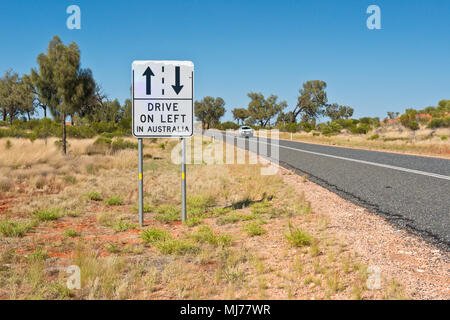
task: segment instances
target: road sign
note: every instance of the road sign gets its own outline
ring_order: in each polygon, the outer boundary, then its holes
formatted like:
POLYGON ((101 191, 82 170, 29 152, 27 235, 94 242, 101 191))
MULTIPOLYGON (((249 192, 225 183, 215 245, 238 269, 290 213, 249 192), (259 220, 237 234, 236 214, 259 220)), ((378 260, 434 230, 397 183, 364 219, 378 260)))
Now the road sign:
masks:
POLYGON ((194 66, 192 62, 188 61, 134 61, 132 65, 132 90, 133 112, 133 136, 140 138, 165 137, 173 137, 175 138, 192 136, 193 132, 194 74, 194 66))

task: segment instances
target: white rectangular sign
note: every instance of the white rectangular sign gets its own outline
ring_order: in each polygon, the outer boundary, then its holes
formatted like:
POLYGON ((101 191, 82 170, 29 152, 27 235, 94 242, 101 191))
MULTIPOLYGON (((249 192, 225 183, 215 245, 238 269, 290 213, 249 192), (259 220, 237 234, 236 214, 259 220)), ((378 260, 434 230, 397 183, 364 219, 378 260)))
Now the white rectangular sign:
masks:
POLYGON ((193 132, 194 76, 194 64, 190 61, 134 61, 132 65, 132 91, 133 113, 133 136, 140 138, 163 137, 191 137, 193 132))

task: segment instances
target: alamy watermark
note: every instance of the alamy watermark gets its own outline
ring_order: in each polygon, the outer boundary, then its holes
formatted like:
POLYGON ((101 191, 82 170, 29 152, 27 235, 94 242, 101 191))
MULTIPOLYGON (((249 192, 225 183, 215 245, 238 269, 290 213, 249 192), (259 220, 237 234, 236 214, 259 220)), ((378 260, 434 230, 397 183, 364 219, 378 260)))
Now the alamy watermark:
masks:
POLYGON ((371 15, 366 19, 366 25, 369 30, 380 30, 381 28, 381 10, 379 6, 377 5, 371 5, 367 8, 366 13, 371 15))
MULTIPOLYGON (((277 173, 279 169, 279 130, 258 130, 255 137, 247 138, 242 137, 233 130, 227 130, 226 132, 214 130, 204 130, 201 135, 195 135, 190 139, 186 139, 186 164, 241 164, 262 165, 260 172, 263 175, 273 175, 277 173)), ((181 164, 181 143, 178 143, 172 150, 171 159, 174 164, 181 164)))
POLYGON ((80 30, 81 28, 81 10, 79 6, 77 5, 71 5, 67 7, 66 12, 69 16, 66 21, 66 25, 69 30, 77 29, 80 30))

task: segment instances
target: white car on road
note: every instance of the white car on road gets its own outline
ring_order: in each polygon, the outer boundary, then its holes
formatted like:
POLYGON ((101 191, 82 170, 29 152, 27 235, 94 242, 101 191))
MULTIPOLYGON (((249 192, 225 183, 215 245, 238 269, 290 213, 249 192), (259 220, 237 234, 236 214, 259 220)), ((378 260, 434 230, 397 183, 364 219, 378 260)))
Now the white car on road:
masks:
POLYGON ((242 137, 248 138, 253 136, 253 129, 251 127, 247 126, 241 126, 239 129, 239 135, 242 137))

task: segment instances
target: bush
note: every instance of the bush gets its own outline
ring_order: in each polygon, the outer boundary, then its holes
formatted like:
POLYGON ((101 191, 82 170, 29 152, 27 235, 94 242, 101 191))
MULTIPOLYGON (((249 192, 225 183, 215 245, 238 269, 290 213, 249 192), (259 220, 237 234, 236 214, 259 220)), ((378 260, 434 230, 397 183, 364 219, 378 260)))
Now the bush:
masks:
POLYGON ((222 130, 235 130, 239 129, 240 126, 237 124, 233 122, 229 121, 222 123, 217 126, 217 129, 222 130))
POLYGON ((299 228, 294 227, 290 222, 289 225, 289 231, 285 235, 289 243, 295 247, 309 246, 312 242, 313 240, 312 236, 305 232, 299 228))
POLYGON ((248 235, 252 237, 255 236, 259 236, 265 234, 267 231, 262 228, 262 224, 264 224, 260 221, 253 221, 255 222, 246 223, 248 224, 244 225, 243 229, 248 235))
POLYGON ((47 210, 42 210, 38 211, 33 214, 35 218, 39 221, 51 221, 56 220, 60 218, 59 209, 45 209, 47 210))
POLYGON ((101 201, 103 199, 101 195, 98 192, 92 191, 87 194, 87 195, 90 200, 95 201, 101 201))
POLYGON ((300 130, 302 126, 301 124, 293 123, 287 123, 287 124, 280 126, 279 125, 279 130, 282 131, 291 133, 295 133, 299 131, 301 131, 300 130))
POLYGON ((105 203, 110 206, 117 206, 122 205, 123 202, 122 201, 120 197, 114 196, 112 197, 111 197, 105 200, 105 203))
POLYGON ((33 223, 27 222, 16 222, 8 220, 4 220, 0 221, 0 234, 7 237, 20 237, 24 236, 27 232, 35 226, 33 223))
POLYGON ((339 134, 342 129, 342 126, 338 123, 334 121, 328 125, 324 125, 321 127, 321 131, 323 135, 327 136, 339 134))
POLYGON ((152 228, 142 231, 141 235, 141 239, 145 242, 151 244, 153 244, 159 241, 163 241, 169 239, 170 239, 170 235, 166 231, 155 228, 152 228))
POLYGON ((222 246, 228 245, 232 242, 232 238, 230 235, 226 234, 221 234, 215 233, 209 226, 203 225, 205 226, 200 226, 196 232, 190 235, 191 238, 198 242, 211 244, 211 245, 215 246, 224 245, 222 246))
POLYGON ((80 233, 75 230, 71 229, 66 229, 63 234, 66 237, 71 237, 69 238, 78 237, 80 236, 80 233))
POLYGON ((432 119, 428 125, 428 128, 433 128, 431 129, 440 128, 450 127, 450 116, 448 117, 442 118, 438 118, 432 119))
POLYGON ((119 139, 114 140, 111 145, 112 149, 114 152, 119 150, 128 149, 137 149, 139 144, 128 141, 125 141, 121 138, 117 138, 119 139))
POLYGON ((371 126, 369 124, 363 123, 358 123, 360 124, 356 127, 351 127, 350 129, 351 133, 356 134, 366 134, 371 130, 371 126))
POLYGON ((371 135, 368 139, 370 140, 374 140, 379 139, 379 135, 377 134, 373 134, 375 135, 371 135))
POLYGON ((155 217, 156 220, 162 222, 168 222, 179 221, 180 219, 180 210, 175 207, 167 205, 168 206, 162 206, 155 209, 155 211, 157 214, 155 217))

